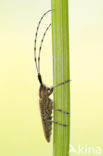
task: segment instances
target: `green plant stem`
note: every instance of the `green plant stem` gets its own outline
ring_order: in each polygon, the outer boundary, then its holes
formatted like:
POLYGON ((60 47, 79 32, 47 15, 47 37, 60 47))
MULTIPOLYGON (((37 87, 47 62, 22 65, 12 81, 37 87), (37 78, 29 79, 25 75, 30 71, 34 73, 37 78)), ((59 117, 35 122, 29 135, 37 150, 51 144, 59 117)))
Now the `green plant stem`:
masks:
MULTIPOLYGON (((69 79, 70 72, 69 71, 69 40, 68 21, 68 0, 51 0, 51 5, 53 10, 54 9, 52 12, 52 38, 53 58, 53 83, 56 84, 57 84, 64 81, 69 79)), ((67 128, 56 124, 54 125, 53 134, 53 156, 69 156, 69 151, 70 131, 70 115, 65 114, 60 112, 55 111, 54 114, 54 120, 59 122, 63 124, 68 124, 67 128)), ((59 108, 65 111, 70 112, 70 82, 66 84, 55 88, 54 93, 54 102, 55 108, 59 108)))

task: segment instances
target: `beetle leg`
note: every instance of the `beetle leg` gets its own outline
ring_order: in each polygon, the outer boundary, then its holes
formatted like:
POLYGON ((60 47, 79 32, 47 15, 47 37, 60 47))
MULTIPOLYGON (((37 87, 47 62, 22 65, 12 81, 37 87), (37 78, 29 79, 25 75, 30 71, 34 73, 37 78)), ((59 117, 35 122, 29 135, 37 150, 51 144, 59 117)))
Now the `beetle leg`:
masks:
POLYGON ((57 124, 65 127, 69 126, 67 124, 63 124, 53 120, 46 120, 49 122, 54 122, 52 123, 57 124))
POLYGON ((49 88, 48 89, 48 96, 49 96, 53 93, 53 89, 56 87, 63 85, 71 81, 72 80, 67 80, 65 81, 60 83, 52 86, 49 88))
POLYGON ((51 86, 50 89, 63 85, 71 81, 72 80, 68 80, 64 81, 58 84, 51 86))
POLYGON ((57 111, 67 114, 67 115, 70 114, 70 113, 58 108, 55 108, 53 105, 54 102, 51 100, 52 102, 52 109, 55 111, 57 111))
POLYGON ((67 114, 67 115, 71 113, 61 110, 63 109, 58 109, 53 107, 51 108, 55 111, 57 111, 67 114))

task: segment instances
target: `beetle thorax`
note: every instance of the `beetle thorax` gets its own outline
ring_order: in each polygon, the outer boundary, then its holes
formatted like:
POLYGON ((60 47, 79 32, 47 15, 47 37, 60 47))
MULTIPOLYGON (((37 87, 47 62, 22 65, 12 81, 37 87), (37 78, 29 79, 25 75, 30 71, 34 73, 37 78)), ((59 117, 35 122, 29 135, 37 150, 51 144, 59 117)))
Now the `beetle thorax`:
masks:
POLYGON ((48 89, 45 85, 41 85, 40 87, 39 94, 40 98, 44 98, 48 96, 48 89))

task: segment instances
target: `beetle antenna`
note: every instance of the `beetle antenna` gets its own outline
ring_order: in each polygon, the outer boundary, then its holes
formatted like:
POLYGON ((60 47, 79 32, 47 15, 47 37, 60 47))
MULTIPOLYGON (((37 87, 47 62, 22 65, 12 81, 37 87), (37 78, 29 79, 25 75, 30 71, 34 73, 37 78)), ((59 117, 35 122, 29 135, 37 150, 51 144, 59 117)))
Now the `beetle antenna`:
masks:
POLYGON ((38 71, 37 63, 36 54, 36 46, 37 38, 39 27, 43 18, 46 17, 44 16, 53 10, 49 10, 45 12, 40 19, 36 30, 34 44, 34 59, 36 67, 37 73, 38 71))
POLYGON ((38 62, 38 73, 40 73, 40 55, 42 47, 43 42, 46 34, 51 25, 51 22, 46 29, 43 35, 40 45, 39 49, 38 62))
POLYGON ((38 79, 41 85, 44 84, 42 82, 42 78, 40 73, 38 73, 38 79))

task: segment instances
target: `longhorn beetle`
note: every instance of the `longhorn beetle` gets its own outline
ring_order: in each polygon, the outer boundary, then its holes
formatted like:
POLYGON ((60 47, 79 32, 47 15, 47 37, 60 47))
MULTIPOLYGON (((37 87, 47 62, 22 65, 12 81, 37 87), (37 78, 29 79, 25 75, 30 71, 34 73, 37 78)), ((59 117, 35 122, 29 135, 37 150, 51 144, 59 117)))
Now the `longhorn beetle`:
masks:
POLYGON ((49 141, 50 143, 50 138, 52 127, 52 123, 59 124, 57 125, 66 126, 64 127, 68 126, 68 125, 60 123, 56 121, 52 120, 52 108, 54 111, 58 111, 66 114, 69 114, 69 112, 66 112, 60 109, 55 108, 53 107, 53 103, 51 99, 49 97, 53 92, 54 88, 64 84, 70 81, 71 80, 67 80, 58 84, 54 85, 50 87, 48 87, 43 83, 41 74, 40 73, 40 55, 42 47, 42 44, 44 40, 44 38, 47 32, 51 25, 52 24, 49 24, 44 33, 40 44, 39 51, 38 60, 38 64, 37 66, 36 51, 36 46, 37 38, 39 27, 41 23, 42 20, 46 15, 47 14, 53 10, 48 10, 48 11, 44 13, 40 19, 36 30, 34 44, 34 59, 36 67, 36 68, 38 75, 38 79, 40 84, 39 95, 40 98, 39 102, 41 115, 42 121, 44 132, 45 137, 48 143, 49 141))

